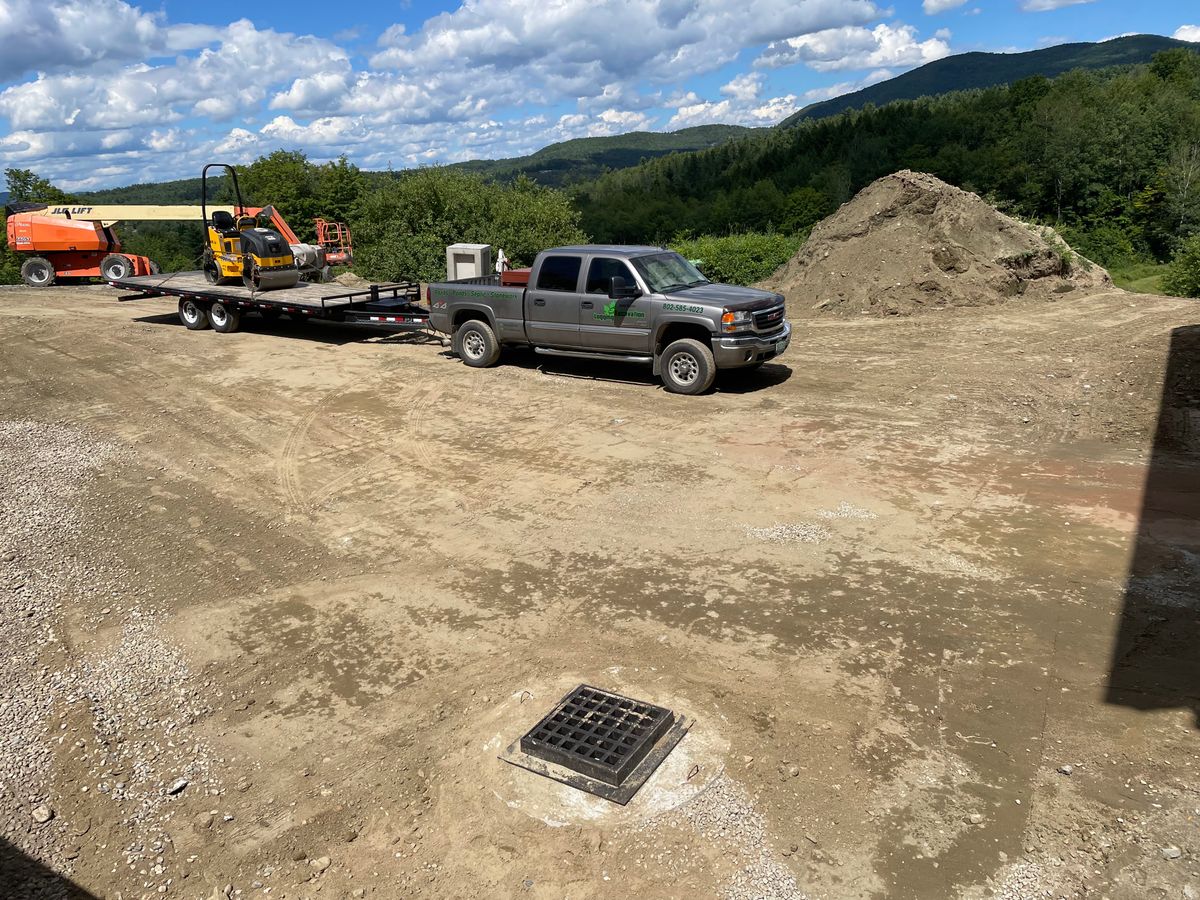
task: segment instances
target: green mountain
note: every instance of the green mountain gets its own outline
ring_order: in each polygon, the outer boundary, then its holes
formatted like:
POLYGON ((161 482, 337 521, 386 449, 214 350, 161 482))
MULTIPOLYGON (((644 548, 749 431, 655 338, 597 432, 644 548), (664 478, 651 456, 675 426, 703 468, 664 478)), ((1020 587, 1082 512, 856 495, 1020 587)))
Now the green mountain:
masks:
POLYGON ((1033 76, 1053 77, 1074 69, 1097 69, 1120 65, 1149 63, 1155 53, 1178 47, 1194 48, 1195 44, 1156 35, 1132 35, 1098 43, 1078 43, 1058 45, 1039 50, 1017 53, 969 52, 940 59, 891 79, 845 95, 811 105, 782 121, 778 127, 789 127, 805 120, 826 118, 850 109, 859 109, 869 104, 880 106, 898 100, 909 100, 956 91, 982 88, 1011 83, 1033 76))
POLYGON ((738 126, 714 124, 694 127, 666 133, 648 132, 632 132, 614 136, 582 138, 551 144, 528 156, 495 160, 482 160, 457 163, 455 167, 496 179, 507 180, 524 175, 544 185, 558 186, 597 177, 608 170, 626 168, 647 160, 678 152, 708 149, 761 130, 738 126))

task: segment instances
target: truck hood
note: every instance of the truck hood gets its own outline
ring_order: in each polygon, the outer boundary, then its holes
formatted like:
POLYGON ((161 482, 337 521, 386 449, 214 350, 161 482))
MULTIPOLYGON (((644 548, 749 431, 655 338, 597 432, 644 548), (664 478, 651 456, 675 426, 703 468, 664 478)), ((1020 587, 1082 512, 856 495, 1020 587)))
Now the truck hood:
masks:
POLYGON ((686 299, 720 306, 731 309, 762 309, 782 303, 783 299, 780 295, 761 290, 717 283, 712 283, 676 291, 666 295, 670 300, 686 299))

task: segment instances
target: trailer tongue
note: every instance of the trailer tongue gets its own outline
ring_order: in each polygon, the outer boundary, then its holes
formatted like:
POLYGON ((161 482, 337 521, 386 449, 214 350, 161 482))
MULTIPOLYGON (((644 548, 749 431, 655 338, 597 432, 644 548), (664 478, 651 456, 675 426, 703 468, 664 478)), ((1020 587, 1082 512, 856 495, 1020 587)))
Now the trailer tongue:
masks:
POLYGON ((146 275, 106 280, 109 285, 137 293, 129 299, 164 296, 179 298, 179 316, 184 325, 193 330, 208 328, 227 333, 238 330, 242 314, 257 313, 270 320, 284 313, 293 319, 314 319, 358 325, 397 332, 425 330, 428 326, 428 310, 419 305, 420 285, 408 282, 376 284, 350 291, 340 284, 301 283, 293 287, 262 291, 236 284, 213 285, 202 272, 183 272, 164 275, 146 275))

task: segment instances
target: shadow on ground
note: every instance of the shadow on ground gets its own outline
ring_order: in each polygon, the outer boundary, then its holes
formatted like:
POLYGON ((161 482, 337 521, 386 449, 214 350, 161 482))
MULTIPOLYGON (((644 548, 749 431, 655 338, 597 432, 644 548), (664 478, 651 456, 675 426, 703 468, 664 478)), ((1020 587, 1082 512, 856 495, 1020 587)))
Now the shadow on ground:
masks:
POLYGON ((96 896, 87 891, 28 856, 0 837, 0 896, 7 900, 98 900, 96 896))
POLYGON ((1200 324, 1173 330, 1152 454, 1123 608, 1111 660, 1106 701, 1138 709, 1183 708, 1192 710, 1200 729, 1200 324))

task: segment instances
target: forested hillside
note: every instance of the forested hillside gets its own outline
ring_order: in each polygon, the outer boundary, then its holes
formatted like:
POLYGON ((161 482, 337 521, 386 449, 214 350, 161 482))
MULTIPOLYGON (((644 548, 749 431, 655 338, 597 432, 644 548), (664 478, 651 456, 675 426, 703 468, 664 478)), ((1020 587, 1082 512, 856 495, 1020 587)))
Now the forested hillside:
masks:
POLYGON ((925 171, 986 197, 1021 217, 1063 226, 1082 252, 1106 263, 1121 259, 1165 259, 1200 223, 1200 54, 1178 49, 1159 54, 1151 65, 1100 71, 1074 71, 1053 80, 1035 76, 1015 84, 868 109, 747 138, 708 151, 671 156, 608 175, 577 190, 584 228, 599 241, 635 242, 664 239, 678 233, 719 234, 742 231, 796 231, 812 224, 874 179, 903 168, 925 171))
POLYGON ((1169 49, 1195 47, 1183 41, 1158 35, 1130 35, 1101 42, 1063 44, 1032 51, 1013 53, 972 52, 954 55, 931 62, 898 76, 851 93, 810 105, 781 122, 779 127, 789 127, 807 119, 826 118, 851 109, 860 109, 869 104, 880 106, 899 100, 934 96, 956 91, 984 88, 1011 83, 1034 76, 1054 77, 1074 69, 1092 69, 1149 63, 1155 54, 1169 49))
POLYGON ((711 148, 761 130, 731 125, 714 124, 683 129, 675 132, 633 132, 612 136, 584 138, 552 144, 528 156, 496 160, 479 160, 455 164, 453 167, 501 180, 508 180, 523 175, 545 185, 560 186, 574 182, 598 177, 608 170, 630 167, 646 160, 677 152, 711 148))

